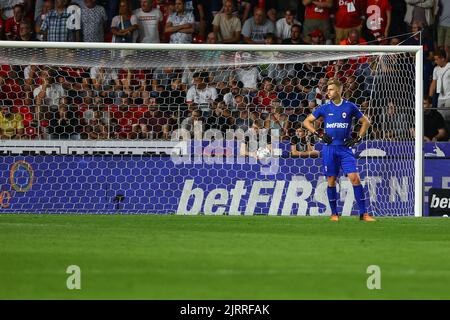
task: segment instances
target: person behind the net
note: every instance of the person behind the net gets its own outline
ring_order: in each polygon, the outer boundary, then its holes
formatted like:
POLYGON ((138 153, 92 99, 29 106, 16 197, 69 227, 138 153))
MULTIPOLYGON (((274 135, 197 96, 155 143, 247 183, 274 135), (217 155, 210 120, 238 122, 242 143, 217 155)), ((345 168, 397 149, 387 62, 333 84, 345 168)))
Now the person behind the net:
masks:
POLYGON ((304 127, 312 133, 320 138, 325 144, 322 151, 324 170, 328 183, 327 193, 329 202, 331 209, 331 221, 338 221, 336 182, 341 167, 348 177, 353 186, 355 198, 359 208, 360 219, 366 221, 376 221, 368 213, 366 208, 364 192, 356 166, 356 159, 352 151, 351 147, 361 142, 370 125, 370 121, 359 109, 356 105, 346 100, 342 99, 342 85, 337 78, 331 78, 327 84, 327 94, 330 101, 314 110, 303 122, 304 127), (356 138, 351 138, 353 117, 362 124, 356 138), (313 125, 314 120, 322 118, 325 126, 325 132, 320 134, 313 125))

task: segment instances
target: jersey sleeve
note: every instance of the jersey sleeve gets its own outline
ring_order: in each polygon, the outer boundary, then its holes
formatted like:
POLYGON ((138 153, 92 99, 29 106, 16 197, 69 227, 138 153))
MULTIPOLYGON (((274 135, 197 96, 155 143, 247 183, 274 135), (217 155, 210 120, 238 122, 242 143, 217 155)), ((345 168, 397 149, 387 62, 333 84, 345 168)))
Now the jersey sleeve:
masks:
POLYGON ((324 107, 322 106, 317 108, 312 112, 312 114, 317 120, 320 117, 324 116, 324 107))
POLYGON ((353 115, 356 119, 357 120, 358 120, 365 115, 360 111, 360 109, 354 104, 352 104, 353 114, 353 115))

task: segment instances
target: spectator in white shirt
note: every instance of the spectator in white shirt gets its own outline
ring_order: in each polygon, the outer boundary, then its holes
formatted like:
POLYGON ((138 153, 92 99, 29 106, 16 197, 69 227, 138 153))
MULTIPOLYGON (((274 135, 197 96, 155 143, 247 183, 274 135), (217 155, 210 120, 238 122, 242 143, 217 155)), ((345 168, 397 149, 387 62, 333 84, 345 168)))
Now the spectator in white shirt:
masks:
POLYGON ((210 105, 216 100, 218 96, 216 88, 208 86, 209 80, 209 76, 208 72, 202 72, 194 74, 194 84, 187 92, 186 99, 186 103, 190 106, 195 104, 203 111, 204 115, 210 111, 210 105))
POLYGON ((276 30, 275 34, 279 43, 280 43, 284 40, 291 38, 291 29, 293 25, 301 25, 301 23, 295 19, 295 12, 291 10, 286 10, 285 13, 285 17, 280 19, 276 22, 276 30))
POLYGON ((137 18, 138 22, 139 30, 137 42, 142 43, 160 43, 160 25, 163 20, 163 15, 159 9, 157 8, 152 9, 152 0, 140 0, 141 8, 135 10, 134 14, 137 18))
POLYGON ((444 108, 438 111, 443 115, 446 122, 450 122, 450 64, 446 56, 446 52, 442 49, 437 52, 434 56, 435 61, 436 65, 433 72, 433 80, 430 86, 429 91, 429 95, 432 96, 436 93, 440 94, 439 95, 438 100, 438 108, 444 108))

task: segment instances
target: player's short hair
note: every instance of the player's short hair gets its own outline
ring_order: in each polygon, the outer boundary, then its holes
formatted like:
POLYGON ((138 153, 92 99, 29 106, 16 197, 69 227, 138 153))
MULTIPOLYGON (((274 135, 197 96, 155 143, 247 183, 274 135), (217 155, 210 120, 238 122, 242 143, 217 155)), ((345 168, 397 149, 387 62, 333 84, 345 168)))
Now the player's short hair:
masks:
POLYGON ((338 87, 338 88, 342 88, 342 83, 336 78, 330 78, 327 83, 327 86, 334 85, 338 87))

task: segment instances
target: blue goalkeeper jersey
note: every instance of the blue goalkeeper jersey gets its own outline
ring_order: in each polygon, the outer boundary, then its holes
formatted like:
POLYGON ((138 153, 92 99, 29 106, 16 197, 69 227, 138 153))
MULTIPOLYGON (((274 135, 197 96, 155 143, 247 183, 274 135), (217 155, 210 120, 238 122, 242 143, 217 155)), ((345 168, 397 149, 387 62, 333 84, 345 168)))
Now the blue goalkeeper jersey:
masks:
POLYGON ((319 107, 312 113, 315 118, 323 117, 325 132, 334 139, 330 145, 344 145, 345 140, 351 137, 352 127, 352 122, 353 118, 359 119, 364 115, 355 104, 343 99, 340 105, 336 105, 331 101, 319 107))

